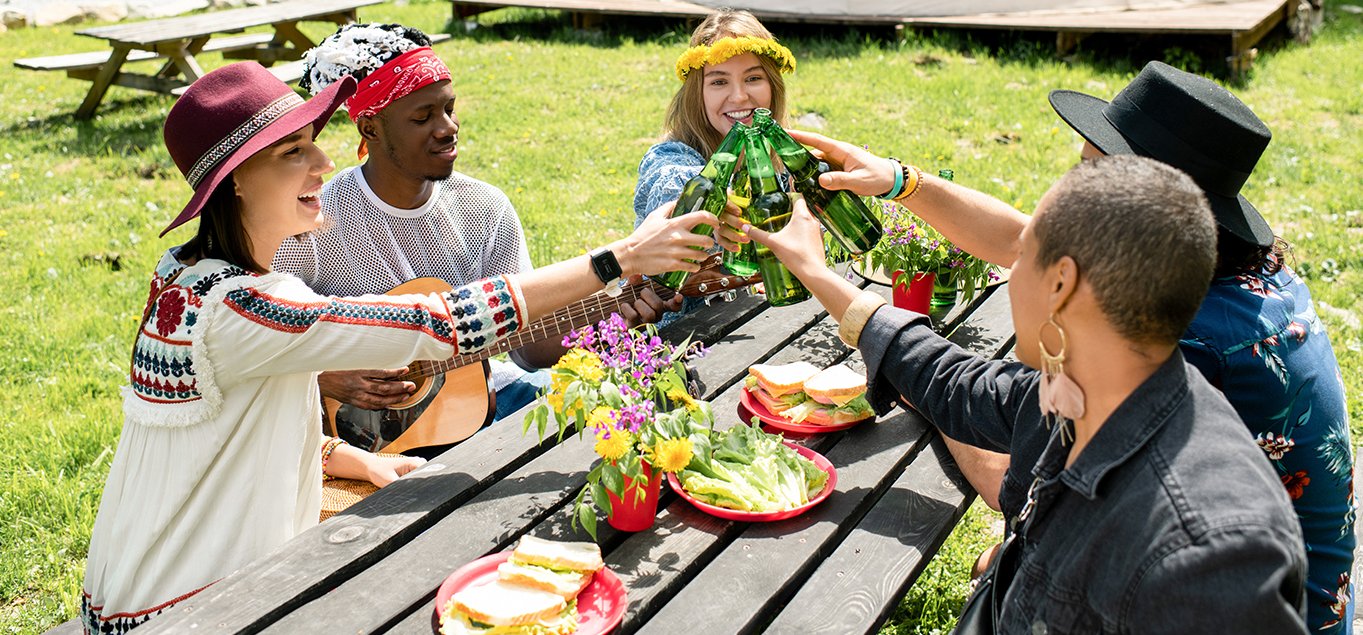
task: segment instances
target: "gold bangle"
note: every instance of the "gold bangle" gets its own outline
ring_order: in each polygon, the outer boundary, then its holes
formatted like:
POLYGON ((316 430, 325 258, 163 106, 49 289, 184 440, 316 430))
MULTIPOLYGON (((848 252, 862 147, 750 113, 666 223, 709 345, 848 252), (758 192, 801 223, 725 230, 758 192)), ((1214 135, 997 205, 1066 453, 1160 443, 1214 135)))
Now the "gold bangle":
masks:
POLYGON ((843 315, 839 325, 839 337, 848 347, 856 348, 865 325, 878 308, 886 303, 885 299, 876 293, 869 291, 862 291, 849 305, 843 315))
POLYGON ((904 187, 900 194, 892 199, 897 202, 901 202, 910 199, 919 189, 924 179, 921 169, 914 165, 903 164, 902 167, 904 175, 904 187))

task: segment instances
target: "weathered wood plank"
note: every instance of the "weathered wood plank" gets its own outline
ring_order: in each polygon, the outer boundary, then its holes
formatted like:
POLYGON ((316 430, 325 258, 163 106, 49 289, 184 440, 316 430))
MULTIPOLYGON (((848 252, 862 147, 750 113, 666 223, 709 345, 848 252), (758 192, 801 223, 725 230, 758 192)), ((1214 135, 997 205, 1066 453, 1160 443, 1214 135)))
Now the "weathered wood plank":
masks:
POLYGON ((590 438, 571 437, 478 495, 378 563, 344 581, 331 592, 307 604, 270 626, 265 632, 286 633, 302 632, 316 624, 342 624, 356 632, 379 632, 412 612, 431 609, 430 598, 450 572, 484 555, 511 547, 519 537, 559 508, 571 502, 581 488, 595 457, 590 438))
POLYGON ((976 496, 954 464, 940 436, 933 432, 931 444, 911 462, 900 477, 828 559, 824 561, 767 628, 770 633, 874 633, 895 608, 957 524, 976 496))
POLYGON ((1022 29, 1055 31, 1223 34, 1253 30, 1263 22, 1281 14, 1285 0, 1255 0, 1243 2, 1212 3, 1166 8, 1147 8, 1133 11, 1120 8, 1109 10, 1040 11, 1019 13, 1004 13, 904 18, 904 23, 912 26, 935 27, 1022 29))
POLYGON ((288 2, 152 20, 124 23, 81 30, 77 34, 109 41, 141 46, 167 41, 233 31, 279 22, 300 21, 331 21, 330 15, 352 13, 356 8, 377 4, 384 0, 293 0, 288 2))
MULTIPOLYGON (((634 630, 666 632, 675 619, 684 619, 688 629, 697 632, 730 632, 759 627, 800 587, 801 571, 809 570, 821 556, 836 549, 842 529, 821 531, 814 529, 796 535, 804 541, 782 542, 781 548, 771 548, 768 534, 756 533, 756 541, 747 541, 752 527, 680 590, 656 616, 647 616, 653 605, 631 603, 630 614, 626 618, 626 631, 634 630), (686 616, 696 606, 707 606, 706 617, 686 616), (808 559, 801 565, 801 554, 808 559)), ((968 320, 956 327, 949 339, 988 357, 997 357, 1010 345, 1011 320, 1006 285, 1000 285, 970 309, 968 320)), ((852 446, 848 443, 872 431, 889 428, 897 422, 925 431, 929 425, 917 413, 899 412, 872 427, 865 425, 852 429, 827 455, 836 466, 855 466, 855 470, 867 470, 868 457, 876 452, 852 446)), ((870 494, 847 514, 834 516, 837 527, 845 527, 879 499, 878 488, 863 489, 856 485, 851 467, 838 467, 838 492, 810 514, 834 514, 833 509, 820 511, 843 492, 860 491, 870 494)), ((905 455, 891 470, 899 469, 917 447, 904 447, 905 455)), ((847 359, 852 368, 862 369, 859 355, 847 359)), ((821 326, 830 328, 829 337, 837 337, 830 320, 821 326)), ((893 473, 882 474, 885 487, 893 478, 893 473)), ((625 562, 626 551, 611 557, 625 562)), ((702 560, 708 553, 699 553, 693 559, 702 560)), ((657 595, 651 594, 642 601, 653 600, 657 595)), ((949 533, 951 524, 941 528, 949 533)), ((816 338, 814 331, 805 338, 816 338)))
POLYGON ((325 523, 311 529, 140 628, 147 633, 180 633, 199 628, 234 631, 257 631, 343 583, 357 573, 378 562, 490 486, 497 483, 553 445, 552 440, 540 445, 533 436, 522 436, 519 417, 510 417, 451 449, 418 470, 360 502, 325 523))
MULTIPOLYGON (((625 630, 646 633, 676 633, 678 624, 695 633, 748 632, 762 625, 762 621, 798 590, 801 581, 843 538, 882 494, 927 439, 927 425, 918 417, 899 411, 884 421, 850 429, 825 456, 839 469, 837 491, 817 507, 796 518, 781 522, 751 524, 681 588, 671 590, 666 597, 655 597, 667 601, 655 615, 645 613, 652 605, 637 611, 631 598, 631 615, 627 615, 625 630)), ((673 551, 668 543, 644 553, 629 550, 629 541, 609 558, 625 570, 647 568, 673 551)))
MULTIPOLYGON (((97 69, 108 61, 113 51, 95 51, 91 52, 33 58, 19 59, 13 62, 15 66, 31 70, 66 70, 97 69)), ((260 44, 269 42, 272 36, 267 33, 254 33, 245 35, 216 38, 209 40, 203 47, 203 52, 229 51, 253 47, 260 44)), ((151 51, 135 50, 129 52, 125 62, 133 62, 160 59, 161 55, 151 51)))
POLYGON ((79 619, 74 619, 62 623, 45 632, 44 635, 83 635, 84 631, 82 623, 79 619))

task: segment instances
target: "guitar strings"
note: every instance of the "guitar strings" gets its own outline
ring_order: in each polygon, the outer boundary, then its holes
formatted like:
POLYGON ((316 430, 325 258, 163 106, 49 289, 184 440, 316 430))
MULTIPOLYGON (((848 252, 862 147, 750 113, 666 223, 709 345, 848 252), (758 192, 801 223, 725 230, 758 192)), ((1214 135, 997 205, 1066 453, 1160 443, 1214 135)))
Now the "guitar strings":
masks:
POLYGON ((626 286, 619 296, 613 297, 599 293, 579 302, 554 312, 528 325, 524 331, 515 334, 485 350, 475 353, 456 355, 448 360, 419 360, 412 363, 410 371, 398 379, 413 380, 428 378, 471 363, 482 360, 524 344, 554 336, 563 335, 576 328, 579 321, 592 317, 594 321, 626 302, 631 302, 641 297, 643 289, 652 287, 665 302, 679 292, 648 281, 639 284, 626 286), (534 337, 537 330, 541 336, 534 337))

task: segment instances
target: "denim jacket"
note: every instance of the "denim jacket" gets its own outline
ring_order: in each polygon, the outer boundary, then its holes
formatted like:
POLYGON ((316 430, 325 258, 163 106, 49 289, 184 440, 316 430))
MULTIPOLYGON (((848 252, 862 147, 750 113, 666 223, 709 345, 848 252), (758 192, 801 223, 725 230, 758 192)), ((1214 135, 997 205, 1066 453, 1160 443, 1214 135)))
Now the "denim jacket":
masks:
MULTIPOLYGON (((867 323, 859 343, 868 371, 868 400, 882 414, 903 397, 947 435, 972 445, 1012 453, 1006 479, 1037 486, 1037 505, 1004 599, 999 624, 1000 633, 1202 633, 1271 634, 1306 633, 1304 618, 1305 555, 1300 529, 1283 488, 1230 405, 1176 352, 1120 405, 1070 466, 1064 467, 1069 445, 1063 435, 1049 433, 1038 406, 1039 373, 1016 362, 991 361, 974 356, 934 334, 924 316, 882 306, 867 323)), ((1001 501, 1011 525, 1024 501, 1001 501)))

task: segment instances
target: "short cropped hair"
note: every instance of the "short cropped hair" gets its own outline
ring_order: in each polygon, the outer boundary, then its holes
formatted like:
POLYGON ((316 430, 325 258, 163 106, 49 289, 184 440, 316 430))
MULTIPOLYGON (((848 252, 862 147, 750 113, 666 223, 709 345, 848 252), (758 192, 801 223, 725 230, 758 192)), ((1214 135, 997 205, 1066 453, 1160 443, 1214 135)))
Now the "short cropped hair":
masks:
POLYGON ((1208 289, 1217 257, 1215 221, 1201 188, 1183 172, 1151 159, 1129 155, 1112 155, 1084 161, 1064 175, 1046 195, 1047 203, 1033 222, 1033 233, 1038 243, 1037 264, 1044 268, 1069 255, 1077 264, 1081 278, 1088 281, 1105 316, 1121 335, 1136 343, 1176 344, 1197 312, 1208 289))

